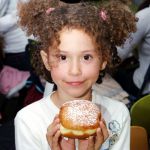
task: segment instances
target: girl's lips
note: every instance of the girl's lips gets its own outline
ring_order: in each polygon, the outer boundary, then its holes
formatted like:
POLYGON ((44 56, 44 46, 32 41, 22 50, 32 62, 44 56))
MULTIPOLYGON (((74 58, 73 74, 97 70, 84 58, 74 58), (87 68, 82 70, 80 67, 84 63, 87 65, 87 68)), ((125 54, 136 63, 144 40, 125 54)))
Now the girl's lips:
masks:
POLYGON ((78 81, 74 81, 76 82, 65 82, 68 84, 72 86, 78 86, 82 84, 84 82, 78 81))

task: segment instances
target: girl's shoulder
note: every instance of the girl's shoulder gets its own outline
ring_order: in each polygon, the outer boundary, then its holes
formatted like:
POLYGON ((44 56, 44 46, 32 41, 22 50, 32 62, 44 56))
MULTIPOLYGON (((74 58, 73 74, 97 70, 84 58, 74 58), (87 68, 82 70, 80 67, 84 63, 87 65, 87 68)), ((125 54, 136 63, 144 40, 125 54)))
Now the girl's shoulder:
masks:
POLYGON ((20 110, 18 112, 16 116, 16 118, 22 118, 27 119, 25 118, 30 118, 34 117, 35 118, 39 118, 46 115, 47 114, 51 114, 53 110, 54 111, 56 110, 53 108, 51 103, 52 103, 49 97, 50 96, 45 96, 47 97, 44 97, 41 99, 26 106, 20 110))
POLYGON ((99 93, 95 92, 93 92, 94 97, 93 100, 95 104, 96 102, 97 106, 98 104, 100 108, 103 112, 104 113, 109 113, 111 117, 112 116, 121 116, 123 115, 127 117, 128 115, 129 117, 129 111, 127 107, 124 103, 119 101, 105 96, 101 96, 99 93))
POLYGON ((104 105, 108 105, 111 104, 117 106, 118 105, 123 107, 126 105, 124 103, 119 101, 120 100, 113 99, 108 96, 101 95, 99 92, 94 90, 92 94, 93 96, 93 101, 97 103, 100 103, 104 105))
POLYGON ((28 105, 22 108, 22 109, 17 112, 16 118, 23 118, 33 116, 31 115, 36 114, 36 112, 39 112, 42 107, 40 107, 44 104, 41 104, 45 101, 42 99, 39 100, 28 105))
MULTIPOLYGON (((112 99, 108 97, 102 96, 98 93, 94 92, 94 100, 93 100, 100 108, 101 113, 102 115, 102 119, 103 117, 106 123, 107 127, 107 128, 109 132, 109 137, 103 145, 109 149, 111 147, 115 147, 111 149, 114 149, 121 148, 121 144, 122 144, 120 139, 127 135, 129 131, 130 123, 130 117, 129 112, 125 104, 117 100, 112 99)), ((128 138, 127 136, 126 139, 128 138)))

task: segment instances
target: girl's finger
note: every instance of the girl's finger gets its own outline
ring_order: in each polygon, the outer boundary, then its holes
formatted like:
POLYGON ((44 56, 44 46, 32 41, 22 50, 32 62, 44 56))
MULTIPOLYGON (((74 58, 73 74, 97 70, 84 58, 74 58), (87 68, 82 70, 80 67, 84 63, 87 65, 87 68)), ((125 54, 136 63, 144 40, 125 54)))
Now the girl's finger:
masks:
POLYGON ((88 139, 88 150, 94 150, 95 145, 94 147, 94 145, 95 143, 93 135, 92 137, 91 135, 88 139))
POLYGON ((88 148, 88 139, 84 139, 86 140, 78 140, 78 149, 81 150, 87 150, 88 148))
POLYGON ((71 145, 75 145, 75 140, 70 138, 68 138, 66 142, 70 144, 71 145))
POLYGON ((52 128, 56 128, 56 127, 60 122, 59 117, 58 119, 58 115, 57 114, 54 118, 53 122, 48 126, 47 131, 48 132, 50 132, 54 129, 52 128))
POLYGON ((54 118, 54 120, 58 119, 59 117, 59 115, 57 113, 54 118))
POLYGON ((52 142, 53 146, 54 147, 56 147, 54 148, 59 147, 59 141, 61 134, 60 135, 60 130, 58 130, 54 136, 52 140, 53 144, 52 142))
POLYGON ((99 150, 99 149, 104 142, 104 138, 101 128, 98 128, 96 133, 95 142, 95 149, 98 150, 99 150))
POLYGON ((75 139, 71 139, 69 138, 67 139, 63 137, 60 138, 61 142, 60 141, 62 150, 67 150, 65 149, 70 150, 75 150, 75 139), (66 146, 67 144, 67 148, 66 146))
POLYGON ((52 146, 53 142, 53 139, 58 130, 59 130, 60 126, 59 124, 54 125, 56 124, 52 124, 48 127, 46 137, 49 144, 50 145, 52 146))
POLYGON ((58 123, 56 124, 51 124, 47 129, 47 134, 50 136, 54 136, 58 129, 60 129, 60 125, 58 123))
POLYGON ((103 119, 100 123, 100 126, 103 134, 104 140, 105 141, 108 137, 109 135, 106 124, 104 120, 103 119))

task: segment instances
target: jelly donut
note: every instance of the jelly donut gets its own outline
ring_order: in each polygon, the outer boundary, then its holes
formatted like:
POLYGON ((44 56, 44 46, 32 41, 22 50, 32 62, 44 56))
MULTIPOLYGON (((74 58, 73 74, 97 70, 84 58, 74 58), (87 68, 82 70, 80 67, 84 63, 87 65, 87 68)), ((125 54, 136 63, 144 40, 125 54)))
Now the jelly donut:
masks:
POLYGON ((97 129, 99 126, 99 122, 101 118, 101 114, 99 108, 95 104, 90 101, 86 100, 75 100, 71 101, 64 103, 60 109, 59 115, 60 123, 60 129, 61 135, 65 137, 82 139, 87 138, 90 136, 95 134, 97 129))

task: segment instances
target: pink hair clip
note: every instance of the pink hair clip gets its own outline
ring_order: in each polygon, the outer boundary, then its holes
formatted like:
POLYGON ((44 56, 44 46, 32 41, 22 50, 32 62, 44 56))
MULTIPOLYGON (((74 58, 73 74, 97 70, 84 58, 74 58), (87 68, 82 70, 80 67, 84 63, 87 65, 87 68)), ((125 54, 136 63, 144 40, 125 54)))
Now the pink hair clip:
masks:
POLYGON ((107 18, 106 12, 107 11, 101 10, 99 14, 103 21, 104 19, 104 22, 107 18))
POLYGON ((46 14, 50 15, 49 14, 56 8, 50 8, 52 7, 48 8, 46 11, 46 14))

